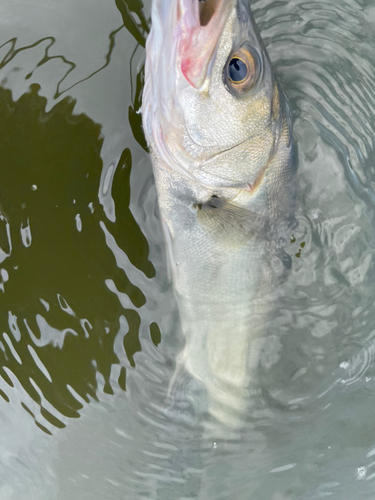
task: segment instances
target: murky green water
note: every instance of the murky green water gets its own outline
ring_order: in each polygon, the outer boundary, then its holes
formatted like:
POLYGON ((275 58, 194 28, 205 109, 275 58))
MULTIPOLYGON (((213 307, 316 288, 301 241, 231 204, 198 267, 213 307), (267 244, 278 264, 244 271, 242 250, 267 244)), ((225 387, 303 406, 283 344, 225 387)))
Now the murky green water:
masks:
POLYGON ((335 0, 322 2, 258 0, 252 7, 277 74, 291 101, 299 162, 298 223, 288 250, 293 262, 290 276, 280 289, 280 306, 269 319, 267 347, 261 360, 263 389, 239 441, 202 442, 199 426, 167 416, 165 399, 176 356, 183 345, 173 293, 167 278, 165 253, 151 168, 140 126, 140 105, 144 50, 150 7, 139 0, 100 1, 96 0, 1 0, 0 25, 0 500, 169 499, 306 500, 328 497, 343 500, 375 498, 375 385, 374 381, 375 323, 374 213, 375 7, 371 2, 335 0))

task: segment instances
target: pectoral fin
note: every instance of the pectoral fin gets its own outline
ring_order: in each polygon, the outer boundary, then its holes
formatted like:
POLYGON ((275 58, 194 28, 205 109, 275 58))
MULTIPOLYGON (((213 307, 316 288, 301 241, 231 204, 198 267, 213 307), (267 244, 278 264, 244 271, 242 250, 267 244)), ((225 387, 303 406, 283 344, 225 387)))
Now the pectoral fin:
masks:
POLYGON ((199 204, 195 205, 198 219, 202 226, 218 237, 232 238, 236 242, 248 241, 251 237, 264 240, 270 238, 271 227, 269 218, 263 215, 254 212, 229 201, 213 196, 210 200, 203 204, 199 204))

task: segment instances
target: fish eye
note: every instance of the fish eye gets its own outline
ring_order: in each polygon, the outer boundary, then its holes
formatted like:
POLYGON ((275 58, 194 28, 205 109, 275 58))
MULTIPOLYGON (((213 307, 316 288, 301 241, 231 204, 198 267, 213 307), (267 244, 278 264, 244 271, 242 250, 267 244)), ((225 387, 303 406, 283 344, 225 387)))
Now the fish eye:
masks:
POLYGON ((229 79, 231 82, 236 84, 241 83, 245 80, 248 72, 248 69, 246 63, 242 60, 237 57, 233 57, 230 61, 228 67, 228 75, 229 79))
POLYGON ((258 75, 258 64, 256 58, 247 48, 243 47, 231 55, 226 66, 226 76, 227 84, 231 90, 241 94, 246 92, 254 86, 258 75))

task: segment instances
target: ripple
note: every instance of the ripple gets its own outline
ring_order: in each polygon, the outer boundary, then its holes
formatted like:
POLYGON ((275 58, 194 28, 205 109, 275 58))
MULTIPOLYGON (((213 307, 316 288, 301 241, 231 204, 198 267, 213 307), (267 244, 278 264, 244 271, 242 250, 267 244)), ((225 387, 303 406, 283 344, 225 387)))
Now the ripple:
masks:
POLYGON ((287 372, 295 382, 288 388, 290 399, 306 396, 318 380, 323 381, 330 372, 337 374, 337 368, 344 355, 348 354, 353 363, 353 374, 347 378, 348 382, 364 378, 373 360, 366 342, 375 325, 372 301, 375 292, 374 233, 375 174, 374 159, 375 99, 373 84, 375 77, 375 54, 372 48, 375 37, 374 16, 368 17, 371 6, 361 2, 338 0, 334 2, 281 1, 259 0, 251 5, 278 77, 289 98, 294 119, 294 133, 298 150, 299 202, 297 213, 298 226, 293 232, 293 238, 285 250, 292 256, 292 268, 287 285, 280 290, 280 306, 270 325, 270 329, 279 331, 281 342, 280 360, 272 369, 274 376, 270 384, 281 385, 282 376, 288 381, 287 372))
POLYGON ((302 117, 308 120, 325 142, 333 146, 342 159, 346 178, 355 192, 371 204, 375 203, 374 190, 374 170, 371 160, 374 147, 373 133, 375 122, 375 98, 372 90, 375 75, 374 54, 370 46, 375 37, 375 28, 368 18, 364 9, 354 2, 338 1, 332 2, 314 2, 298 1, 273 3, 262 1, 254 3, 253 8, 269 52, 281 81, 290 98, 295 116, 300 117, 294 124, 297 131, 302 117))

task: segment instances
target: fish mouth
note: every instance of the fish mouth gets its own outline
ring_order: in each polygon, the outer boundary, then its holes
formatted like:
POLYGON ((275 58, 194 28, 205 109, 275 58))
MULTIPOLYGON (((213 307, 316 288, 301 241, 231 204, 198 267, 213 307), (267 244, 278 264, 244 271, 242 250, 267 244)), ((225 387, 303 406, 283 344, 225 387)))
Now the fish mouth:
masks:
POLYGON ((199 0, 199 15, 200 25, 203 26, 207 26, 214 15, 220 2, 220 0, 199 0))
POLYGON ((235 0, 177 0, 177 33, 179 37, 178 52, 179 58, 181 62, 181 72, 189 83, 195 88, 200 88, 205 81, 210 63, 214 54, 227 19, 235 0))

